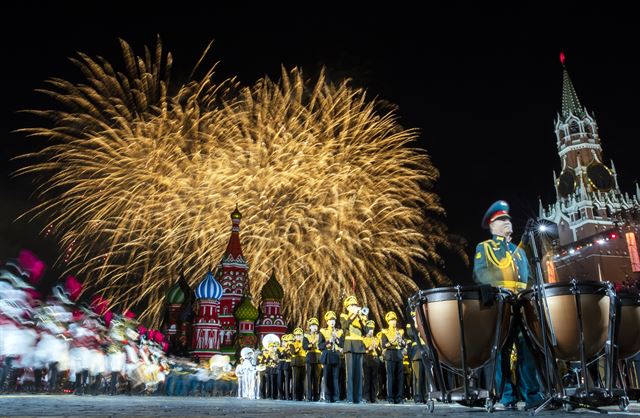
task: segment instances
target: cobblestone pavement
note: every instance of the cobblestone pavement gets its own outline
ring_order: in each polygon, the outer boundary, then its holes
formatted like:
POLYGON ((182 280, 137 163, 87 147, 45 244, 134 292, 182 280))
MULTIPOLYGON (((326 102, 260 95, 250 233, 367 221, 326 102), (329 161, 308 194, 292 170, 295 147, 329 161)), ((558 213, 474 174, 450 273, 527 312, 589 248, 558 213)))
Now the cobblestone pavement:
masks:
MULTIPOLYGON (((233 416, 248 417, 360 417, 372 418, 377 417, 419 417, 430 416, 425 406, 412 404, 390 405, 384 403, 355 405, 342 403, 334 404, 263 400, 253 401, 230 398, 143 397, 115 396, 91 396, 79 397, 71 395, 59 396, 35 395, 0 395, 0 417, 7 416, 71 416, 86 417, 111 416, 115 417, 136 416, 166 417, 195 416, 229 417, 233 416)), ((481 418, 487 414, 482 408, 466 408, 456 404, 450 405, 436 404, 434 416, 463 416, 481 418)), ((579 409, 570 413, 559 411, 543 411, 539 416, 554 417, 575 417, 596 412, 579 409)), ((622 413, 615 407, 607 407, 608 412, 617 416, 640 416, 640 405, 633 401, 627 413, 622 413)), ((528 413, 521 411, 497 411, 492 415, 496 418, 527 417, 528 413)))

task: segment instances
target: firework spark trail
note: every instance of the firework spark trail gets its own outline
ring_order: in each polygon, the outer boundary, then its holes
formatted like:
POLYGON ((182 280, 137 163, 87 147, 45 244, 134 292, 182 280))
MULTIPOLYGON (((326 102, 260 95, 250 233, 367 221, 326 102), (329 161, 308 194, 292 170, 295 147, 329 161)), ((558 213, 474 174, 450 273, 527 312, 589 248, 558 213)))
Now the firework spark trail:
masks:
POLYGON ((126 72, 117 72, 108 62, 81 54, 75 61, 87 79, 83 85, 53 78, 46 93, 61 103, 63 110, 34 111, 54 122, 52 126, 23 129, 32 136, 53 138, 53 144, 34 154, 23 156, 37 161, 18 172, 44 174, 38 193, 43 200, 32 213, 48 216, 57 227, 63 247, 75 242, 68 267, 123 308, 145 302, 143 318, 159 323, 165 294, 181 272, 195 286, 209 269, 218 263, 229 237, 229 214, 237 202, 243 214, 241 239, 250 267, 251 294, 256 296, 274 267, 285 291, 284 312, 292 325, 330 309, 341 310, 342 298, 354 291, 379 322, 387 309, 400 309, 407 296, 417 288, 411 276, 417 271, 434 283, 445 283, 438 249, 454 247, 440 218, 443 213, 437 195, 430 190, 438 174, 424 151, 411 147, 418 133, 401 127, 393 110, 381 111, 380 104, 367 98, 364 90, 352 88, 347 81, 337 84, 327 83, 323 72, 313 83, 305 80, 300 70, 282 71, 281 80, 260 79, 254 86, 241 88, 234 79, 213 83, 213 68, 202 78, 179 87, 174 95, 169 94, 170 53, 164 57, 159 40, 154 56, 147 49, 143 58, 135 56, 128 44, 122 42, 126 72))

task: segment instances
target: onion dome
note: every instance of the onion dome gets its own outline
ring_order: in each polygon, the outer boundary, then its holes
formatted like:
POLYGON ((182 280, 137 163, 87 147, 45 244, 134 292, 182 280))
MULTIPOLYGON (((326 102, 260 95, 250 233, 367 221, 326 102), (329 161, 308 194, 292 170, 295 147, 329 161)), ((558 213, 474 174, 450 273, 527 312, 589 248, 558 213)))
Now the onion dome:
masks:
POLYGON ((261 292, 262 300, 274 300, 278 301, 282 300, 283 296, 283 289, 281 285, 277 280, 275 276, 275 271, 272 271, 272 274, 270 278, 263 287, 261 292))
POLYGON ((231 214, 231 219, 242 219, 242 215, 238 208, 237 203, 235 209, 231 214))
POLYGON ((209 271, 205 276, 204 280, 198 285, 195 292, 197 299, 212 299, 219 300, 223 293, 223 289, 219 282, 215 280, 214 275, 209 271))
POLYGON ((185 295, 178 283, 169 290, 166 296, 166 300, 168 304, 173 305, 181 305, 185 299, 185 295))
POLYGON ((259 313, 258 309, 254 306, 249 297, 245 297, 235 309, 235 318, 239 321, 245 321, 254 322, 258 319, 259 313))

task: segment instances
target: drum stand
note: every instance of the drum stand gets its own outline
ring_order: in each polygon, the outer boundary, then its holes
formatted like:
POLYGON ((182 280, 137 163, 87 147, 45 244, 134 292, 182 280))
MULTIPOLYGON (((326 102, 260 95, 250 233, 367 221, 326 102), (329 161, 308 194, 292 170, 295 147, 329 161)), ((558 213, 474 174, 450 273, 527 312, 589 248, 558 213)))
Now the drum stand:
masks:
MULTIPOLYGON (((467 349, 464 336, 464 320, 463 315, 461 286, 456 286, 458 315, 460 330, 460 345, 462 356, 461 360, 462 372, 453 369, 449 369, 462 377, 463 386, 448 390, 445 381, 443 368, 436 350, 428 321, 420 304, 410 298, 407 305, 409 310, 415 310, 416 306, 420 320, 425 332, 427 346, 425 347, 420 340, 419 335, 412 321, 410 325, 417 338, 417 342, 422 355, 422 359, 426 372, 427 388, 431 387, 431 375, 430 370, 433 365, 435 385, 439 390, 434 391, 428 390, 427 407, 430 413, 434 413, 434 403, 433 394, 435 393, 438 400, 444 403, 457 402, 468 407, 483 406, 489 412, 494 412, 496 400, 495 371, 497 356, 502 335, 502 321, 505 304, 502 293, 497 293, 494 303, 498 303, 498 312, 491 356, 489 363, 491 375, 489 390, 471 385, 473 371, 467 369, 467 349)), ((407 317, 411 318, 410 311, 407 317)))
MULTIPOLYGON (((533 416, 551 405, 562 406, 567 412, 577 407, 583 407, 603 413, 609 413, 594 405, 612 396, 612 379, 609 372, 607 379, 607 388, 603 391, 592 391, 589 384, 588 367, 585 350, 581 300, 579 291, 574 280, 572 281, 573 287, 572 292, 575 297, 579 328, 580 342, 580 361, 584 385, 580 385, 568 395, 566 389, 558 390, 559 383, 557 371, 556 357, 549 343, 556 345, 555 331, 549 317, 549 311, 544 284, 541 262, 538 251, 534 229, 530 229, 525 232, 529 235, 535 266, 535 278, 536 282, 535 291, 535 307, 540 322, 545 370, 544 376, 545 380, 545 386, 548 392, 547 399, 529 414, 533 416), (549 329, 549 338, 546 336, 549 329)), ((612 322, 615 317, 610 319, 610 340, 605 352, 609 365, 613 361, 615 365, 613 344, 612 331, 616 328, 612 322)), ((615 308, 609 311, 615 313, 615 308)), ((612 307, 615 302, 612 298, 612 307)), ((610 371, 615 370, 607 367, 610 371)))

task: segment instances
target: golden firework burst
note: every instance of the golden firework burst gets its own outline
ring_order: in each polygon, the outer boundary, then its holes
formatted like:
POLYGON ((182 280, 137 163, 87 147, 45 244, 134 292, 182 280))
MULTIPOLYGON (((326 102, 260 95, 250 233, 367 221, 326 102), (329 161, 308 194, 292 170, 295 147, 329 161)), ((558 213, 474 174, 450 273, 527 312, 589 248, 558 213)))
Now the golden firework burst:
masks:
POLYGON ((340 310, 344 295, 355 293, 379 322, 387 309, 400 309, 407 296, 418 288, 411 277, 417 273, 438 284, 445 283, 439 249, 452 246, 441 218, 443 210, 432 187, 438 175, 425 151, 414 147, 419 132, 401 127, 394 109, 386 108, 346 81, 336 84, 327 81, 323 71, 315 81, 307 81, 299 69, 283 70, 279 82, 264 78, 251 87, 240 87, 234 78, 214 83, 213 68, 197 81, 190 81, 169 93, 170 54, 164 55, 159 40, 154 55, 145 49, 144 57, 136 57, 127 43, 121 41, 126 71, 118 72, 106 61, 81 54, 74 60, 87 79, 82 85, 55 78, 44 92, 60 102, 60 108, 34 112, 54 121, 50 126, 24 129, 30 135, 53 139, 53 144, 27 157, 31 163, 19 172, 44 174, 38 193, 43 201, 33 210, 54 222, 64 248, 73 242, 68 268, 123 308, 145 303, 143 317, 157 324, 161 319, 165 293, 182 271, 191 285, 196 285, 210 268, 218 263, 229 237, 228 215, 238 202, 244 215, 241 238, 250 269, 251 293, 256 296, 274 267, 285 291, 284 311, 291 325, 329 309, 340 310))

